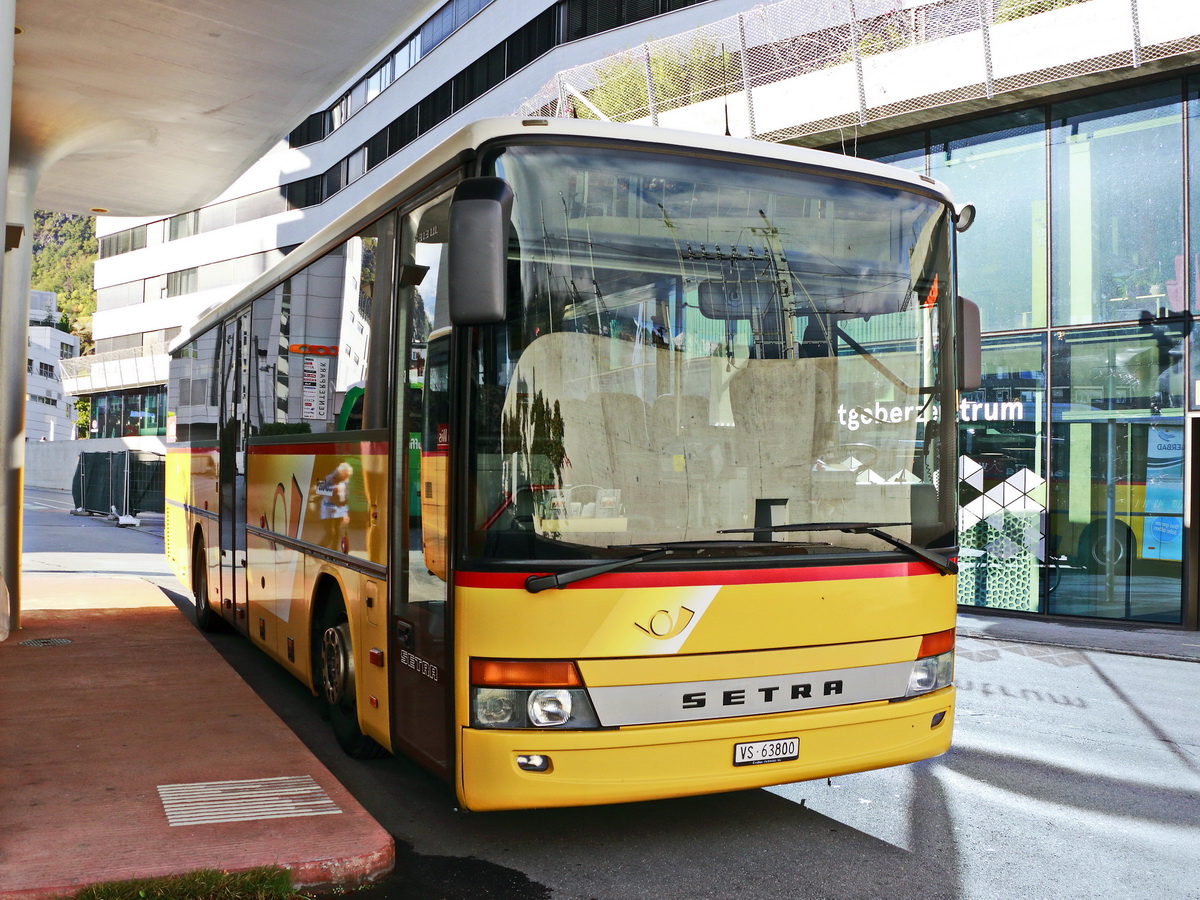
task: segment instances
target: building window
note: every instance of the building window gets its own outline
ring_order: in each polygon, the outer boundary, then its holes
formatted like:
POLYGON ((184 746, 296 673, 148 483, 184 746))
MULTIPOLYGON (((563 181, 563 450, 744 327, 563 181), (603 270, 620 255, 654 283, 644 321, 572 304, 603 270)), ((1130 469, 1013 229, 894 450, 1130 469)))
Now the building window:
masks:
POLYGON ((1142 326, 1105 330, 1057 331, 1051 335, 1051 422, 1049 538, 1059 560, 1057 588, 1048 595, 1048 612, 1060 615, 1129 619, 1177 624, 1182 621, 1184 462, 1182 324, 1145 322, 1142 326))
POLYGON ((104 258, 144 249, 147 245, 148 225, 142 225, 101 237, 99 243, 99 257, 104 258))
MULTIPOLYGON (((1189 158, 1188 166, 1190 195, 1189 216, 1190 253, 1177 268, 1175 279, 1187 285, 1188 301, 1186 307, 1194 313, 1200 308, 1200 292, 1197 288, 1197 281, 1200 277, 1200 177, 1200 78, 1193 76, 1187 81, 1187 119, 1189 158)), ((1191 393, 1191 409, 1200 406, 1200 329, 1192 328, 1191 384, 1198 387, 1191 393)))
POLYGON ((173 297, 196 292, 198 282, 198 269, 194 267, 189 269, 168 273, 166 279, 165 296, 173 297))
POLYGON ((92 399, 92 420, 89 430, 89 438, 105 438, 144 435, 164 435, 166 431, 166 385, 157 385, 132 390, 95 395, 92 399))
POLYGON ((284 185, 281 189, 286 199, 287 209, 292 210, 305 208, 320 204, 324 199, 323 187, 324 183, 324 176, 318 175, 284 185))
POLYGON ((368 102, 378 95, 392 83, 394 70, 392 57, 388 56, 368 77, 367 81, 366 96, 368 102))
POLYGON ((168 221, 168 240, 176 240, 195 235, 199 230, 199 211, 195 210, 171 217, 168 221))
POLYGON ((45 362, 39 362, 38 367, 38 372, 39 376, 52 380, 56 380, 56 373, 53 365, 45 362))
POLYGON ((958 270, 963 292, 979 305, 985 332, 1046 327, 1048 294, 1046 241, 1047 237, 1046 140, 1044 110, 1037 108, 964 123, 931 131, 930 174, 950 186, 957 200, 973 203, 980 212, 972 228, 958 239, 958 270))
POLYGON ((1143 313, 1155 316, 1186 309, 1186 285, 1176 271, 1183 266, 1183 122, 1180 81, 1174 80, 1056 104, 1051 109, 1053 324, 1066 325, 1138 320, 1143 313))
POLYGON ((1046 452, 1046 352, 1044 335, 989 337, 983 353, 983 389, 963 396, 959 411, 960 455, 960 547, 959 604, 1031 612, 1042 611, 1046 583, 1041 561, 1045 558, 1046 542, 1045 529, 1047 463, 1046 452))
POLYGON ((329 115, 327 111, 323 110, 310 115, 288 135, 288 142, 291 147, 297 148, 323 140, 329 130, 329 115))

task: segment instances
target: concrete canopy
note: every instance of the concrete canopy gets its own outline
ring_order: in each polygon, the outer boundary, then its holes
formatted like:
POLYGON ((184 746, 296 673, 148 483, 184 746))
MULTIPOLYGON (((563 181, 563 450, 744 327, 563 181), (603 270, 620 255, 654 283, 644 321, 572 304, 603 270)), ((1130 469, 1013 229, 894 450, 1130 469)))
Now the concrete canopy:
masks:
POLYGON ((0 113, 12 115, 0 120, 0 172, 6 173, 6 189, 0 192, 0 222, 5 223, 6 250, 0 262, 0 358, 5 364, 0 382, 0 641, 19 627, 25 389, 28 302, 32 257, 27 233, 37 208, 69 213, 155 216, 193 209, 209 203, 281 138, 401 35, 430 5, 425 0, 0 0, 0 113))
POLYGON ((22 173, 35 186, 34 207, 76 213, 104 210, 114 215, 155 215, 195 208, 206 204, 400 34, 428 4, 414 0, 126 0, 17 0, 13 84, 10 174, 22 173))

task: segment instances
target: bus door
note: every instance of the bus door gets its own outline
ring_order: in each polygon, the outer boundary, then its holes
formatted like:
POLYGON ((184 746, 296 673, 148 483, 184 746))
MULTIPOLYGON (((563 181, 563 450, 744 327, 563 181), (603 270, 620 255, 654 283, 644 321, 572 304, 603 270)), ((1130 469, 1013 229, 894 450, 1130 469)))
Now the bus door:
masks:
POLYGON ((246 520, 245 433, 244 420, 247 410, 249 377, 250 313, 244 313, 224 322, 221 350, 223 388, 222 424, 220 438, 220 574, 222 615, 242 631, 247 630, 246 585, 246 520))
POLYGON ((448 446, 448 338, 426 344, 444 277, 439 264, 445 244, 448 194, 404 216, 401 235, 399 319, 396 326, 395 377, 400 389, 394 392, 393 437, 395 474, 392 584, 393 642, 392 655, 393 743, 437 772, 448 773, 451 765, 450 722, 452 708, 446 563, 448 446), (415 433, 420 433, 418 454, 407 450, 415 433), (415 510, 408 502, 414 481, 417 502, 415 510))

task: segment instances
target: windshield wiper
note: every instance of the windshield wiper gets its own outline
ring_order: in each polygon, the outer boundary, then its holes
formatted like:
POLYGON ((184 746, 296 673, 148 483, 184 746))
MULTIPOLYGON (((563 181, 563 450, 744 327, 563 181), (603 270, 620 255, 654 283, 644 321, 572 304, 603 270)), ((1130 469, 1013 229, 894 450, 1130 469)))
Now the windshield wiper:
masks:
POLYGON ((671 547, 658 546, 648 551, 608 562, 585 566, 560 573, 552 573, 544 575, 531 575, 525 581, 524 586, 529 593, 537 593, 552 588, 560 589, 569 584, 634 565, 644 561, 669 555, 675 552, 671 547))
POLYGON ((857 522, 853 523, 817 523, 769 526, 735 529, 724 529, 717 532, 722 534, 753 533, 775 533, 825 531, 836 531, 853 534, 868 534, 906 551, 934 566, 943 574, 957 574, 958 567, 955 561, 887 533, 882 528, 908 525, 912 523, 876 523, 857 522))
MULTIPOLYGON (((528 576, 524 585, 527 592, 536 593, 553 588, 561 589, 566 585, 634 565, 644 561, 671 555, 684 550, 702 551, 708 549, 725 549, 743 546, 760 551, 765 548, 763 542, 696 540, 692 541, 666 542, 640 545, 613 545, 609 549, 638 548, 644 551, 630 556, 606 562, 584 566, 564 572, 528 576)), ((814 546, 829 546, 828 542, 781 542, 776 545, 781 549, 814 546)))

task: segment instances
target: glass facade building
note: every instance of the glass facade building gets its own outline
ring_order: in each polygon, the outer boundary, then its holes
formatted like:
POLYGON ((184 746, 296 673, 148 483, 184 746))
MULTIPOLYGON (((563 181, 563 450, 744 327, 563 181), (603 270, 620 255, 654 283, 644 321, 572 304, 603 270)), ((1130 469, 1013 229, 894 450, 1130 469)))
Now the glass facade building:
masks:
POLYGON ((153 385, 142 388, 96 394, 92 398, 91 419, 88 437, 93 438, 108 438, 142 436, 164 436, 167 432, 167 405, 165 385, 153 385))
POLYGON ((1196 626, 1195 590, 1185 588, 1194 552, 1184 526, 1190 480, 1191 412, 1200 400, 1193 322, 1200 269, 1199 141, 1200 76, 1129 86, 858 144, 859 154, 932 175, 978 209, 977 221, 958 241, 960 292, 979 304, 984 332, 983 387, 961 401, 960 520, 962 547, 960 605, 1064 616, 1196 626))

